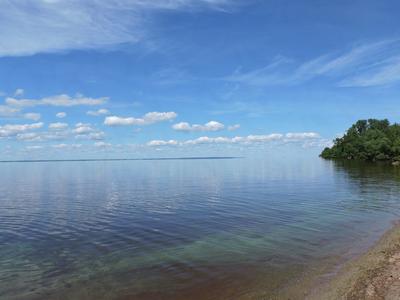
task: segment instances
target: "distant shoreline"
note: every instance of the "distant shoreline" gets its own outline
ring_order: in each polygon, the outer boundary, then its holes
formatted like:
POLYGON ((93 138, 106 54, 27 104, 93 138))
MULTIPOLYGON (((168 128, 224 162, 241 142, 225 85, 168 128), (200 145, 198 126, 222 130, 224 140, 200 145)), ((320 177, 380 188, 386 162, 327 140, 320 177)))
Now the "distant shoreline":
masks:
POLYGON ((9 163, 42 162, 89 162, 112 161, 153 161, 176 160, 219 160, 240 159, 245 157, 226 156, 228 157, 175 157, 167 158, 169 157, 163 158, 125 158, 107 159, 103 158, 95 159, 49 159, 27 160, 0 160, 0 163, 9 163))

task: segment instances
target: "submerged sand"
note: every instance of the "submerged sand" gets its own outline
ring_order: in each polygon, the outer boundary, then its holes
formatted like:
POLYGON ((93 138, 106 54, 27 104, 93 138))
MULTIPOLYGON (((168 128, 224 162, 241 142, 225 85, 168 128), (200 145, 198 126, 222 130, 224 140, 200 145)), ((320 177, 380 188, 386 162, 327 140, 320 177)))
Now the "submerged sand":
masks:
POLYGON ((343 268, 328 282, 305 293, 300 298, 308 299, 312 300, 317 299, 324 299, 328 300, 332 299, 361 299, 372 300, 385 299, 389 300, 396 299, 400 299, 400 224, 396 224, 393 228, 386 233, 368 252, 356 259, 345 264, 343 268))

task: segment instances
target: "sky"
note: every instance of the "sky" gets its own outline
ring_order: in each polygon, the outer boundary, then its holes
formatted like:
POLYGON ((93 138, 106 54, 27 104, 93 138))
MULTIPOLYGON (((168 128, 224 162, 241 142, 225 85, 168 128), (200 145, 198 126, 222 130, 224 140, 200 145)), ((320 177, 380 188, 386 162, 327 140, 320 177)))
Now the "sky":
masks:
POLYGON ((269 154, 318 153, 358 119, 387 118, 393 122, 400 122, 399 88, 400 84, 400 3, 396 1, 363 1, 206 0, 22 0, 18 1, 0 1, 0 160, 31 159, 165 157, 269 154))

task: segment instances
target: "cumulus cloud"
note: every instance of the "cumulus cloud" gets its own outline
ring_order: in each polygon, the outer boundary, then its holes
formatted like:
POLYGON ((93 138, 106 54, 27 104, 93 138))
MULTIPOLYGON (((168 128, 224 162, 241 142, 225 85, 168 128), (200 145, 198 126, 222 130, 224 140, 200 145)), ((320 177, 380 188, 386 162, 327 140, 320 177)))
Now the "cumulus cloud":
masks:
POLYGON ((224 129, 225 127, 223 124, 216 121, 211 121, 203 125, 195 124, 192 125, 186 122, 183 122, 175 124, 171 127, 175 130, 178 131, 192 132, 199 131, 220 131, 224 129))
POLYGON ((28 133, 23 133, 17 134, 16 139, 22 141, 41 141, 43 140, 40 134, 34 132, 30 132, 28 133))
POLYGON ((224 143, 262 143, 274 141, 282 140, 284 136, 283 134, 275 133, 267 135, 251 135, 244 137, 237 136, 232 138, 224 137, 209 137, 205 136, 197 138, 198 139, 188 140, 183 143, 185 144, 193 145, 200 144, 204 144, 215 143, 219 144, 224 143))
POLYGON ((24 94, 24 90, 20 88, 16 89, 16 91, 14 92, 14 96, 17 97, 22 96, 24 94))
POLYGON ((51 146, 53 148, 58 150, 73 149, 78 149, 82 147, 82 144, 68 144, 63 143, 59 144, 55 144, 51 146))
POLYGON ((68 128, 68 124, 66 123, 57 122, 55 123, 50 123, 48 127, 51 130, 63 130, 67 128, 68 128))
POLYGON ((64 118, 68 115, 64 112, 60 112, 56 114, 56 117, 59 118, 64 118))
POLYGON ((98 109, 100 110, 93 111, 89 111, 88 110, 87 115, 94 116, 99 116, 106 115, 110 114, 109 110, 105 109, 98 109))
POLYGON ((230 131, 234 131, 240 128, 241 127, 240 124, 236 124, 234 125, 228 126, 228 130, 230 131))
POLYGON ((162 140, 153 140, 149 142, 148 141, 147 145, 152 147, 157 146, 165 146, 169 145, 171 146, 178 145, 178 142, 175 140, 166 140, 168 141, 162 140))
POLYGON ((61 106, 66 107, 83 105, 88 106, 92 106, 104 104, 107 101, 108 97, 95 98, 85 97, 81 95, 77 95, 74 97, 64 94, 60 94, 62 95, 57 95, 43 98, 39 99, 18 99, 10 97, 7 97, 5 101, 7 105, 18 108, 31 107, 42 105, 53 106, 61 106))
POLYGON ((103 140, 105 137, 105 133, 102 131, 97 130, 96 128, 92 127, 92 125, 88 123, 77 123, 72 131, 75 135, 76 140, 77 139, 84 140, 103 140))
POLYGON ((94 145, 96 148, 107 148, 112 147, 112 144, 104 142, 95 142, 94 145))
POLYGON ((22 118, 30 120, 36 121, 40 120, 42 114, 38 113, 27 113, 23 114, 21 111, 21 108, 7 105, 0 105, 0 117, 9 118, 22 118))
POLYGON ((53 132, 35 132, 19 133, 16 135, 16 139, 20 141, 29 142, 43 142, 53 140, 64 140, 68 138, 70 134, 66 131, 55 131, 53 132))
POLYGON ((0 117, 10 117, 14 116, 21 111, 20 110, 19 108, 12 107, 5 105, 0 105, 0 117))
POLYGON ((288 133, 284 136, 288 139, 297 140, 307 139, 311 139, 320 138, 320 136, 318 133, 312 132, 305 132, 303 133, 288 133))
POLYGON ((145 125, 149 125, 151 124, 175 119, 178 115, 174 112, 149 112, 140 118, 128 117, 109 116, 104 119, 104 124, 108 126, 121 126, 138 125, 140 126, 145 125))
POLYGON ((149 146, 161 146, 190 145, 213 144, 243 144, 241 145, 259 144, 273 142, 280 142, 284 143, 291 142, 306 142, 310 145, 317 145, 321 144, 323 140, 321 139, 319 134, 312 132, 304 132, 302 133, 288 133, 286 134, 274 133, 266 135, 250 135, 246 136, 226 137, 212 137, 204 136, 194 139, 179 142, 174 140, 165 141, 163 140, 157 140, 151 141, 146 144, 149 146))
POLYGON ((91 126, 90 124, 78 123, 75 125, 75 129, 72 131, 76 134, 82 135, 83 134, 87 134, 92 132, 95 131, 91 126))
POLYGON ((101 131, 97 131, 99 132, 92 132, 84 134, 79 134, 75 136, 76 139, 85 140, 103 140, 105 137, 105 133, 101 131))
POLYGON ((26 146, 25 149, 29 151, 34 150, 40 150, 44 149, 44 146, 36 145, 32 146, 26 146))
POLYGON ((57 145, 52 145, 52 148, 59 149, 63 149, 68 148, 68 145, 66 144, 55 144, 57 145))
POLYGON ((18 133, 22 133, 28 131, 42 128, 44 124, 41 121, 40 123, 26 124, 8 124, 0 126, 0 137, 8 137, 17 135, 18 133))
POLYGON ((41 116, 41 114, 39 113, 25 113, 24 116, 25 119, 29 119, 35 121, 36 121, 40 120, 41 116))

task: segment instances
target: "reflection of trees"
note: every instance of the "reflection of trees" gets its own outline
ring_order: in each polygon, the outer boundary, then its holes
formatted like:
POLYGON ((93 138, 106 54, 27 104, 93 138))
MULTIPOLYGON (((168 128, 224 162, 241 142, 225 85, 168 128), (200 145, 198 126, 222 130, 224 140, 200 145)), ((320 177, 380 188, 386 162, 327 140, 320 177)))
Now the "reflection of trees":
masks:
POLYGON ((333 161, 331 162, 336 174, 335 178, 338 183, 349 186, 350 196, 346 199, 341 199, 341 204, 347 208, 356 209, 371 209, 390 210, 394 204, 398 204, 400 199, 400 168, 391 165, 387 163, 371 163, 355 161, 333 161))

